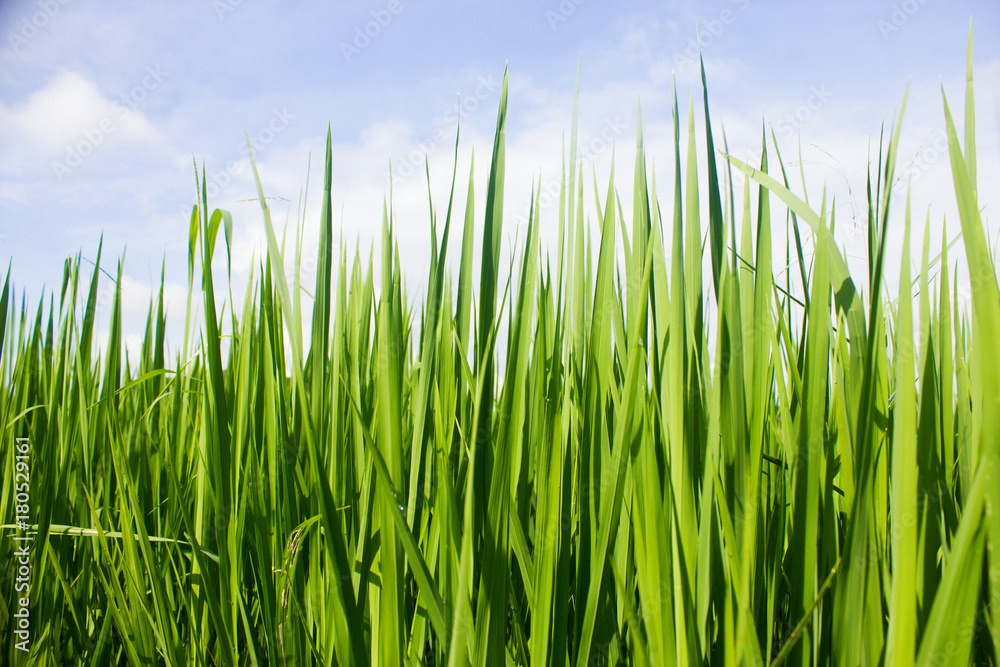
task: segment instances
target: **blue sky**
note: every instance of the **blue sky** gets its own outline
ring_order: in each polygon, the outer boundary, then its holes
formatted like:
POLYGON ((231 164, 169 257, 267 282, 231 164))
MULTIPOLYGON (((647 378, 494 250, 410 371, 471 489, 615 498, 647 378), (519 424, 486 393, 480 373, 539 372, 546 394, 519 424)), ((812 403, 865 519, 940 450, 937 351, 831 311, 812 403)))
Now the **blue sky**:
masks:
MULTIPOLYGON (((862 200, 868 158, 877 159, 880 129, 891 125, 910 83, 898 172, 911 180, 917 222, 930 213, 934 240, 946 215, 950 235, 958 229, 948 162, 938 149, 944 132, 941 86, 960 117, 969 22, 974 21, 980 204, 994 237, 1000 175, 1000 5, 993 0, 846 1, 835 3, 747 0, 700 2, 474 2, 469 0, 281 3, 257 0, 108 1, 32 0, 0 2, 0 263, 11 262, 13 281, 36 304, 44 289, 58 289, 64 259, 79 252, 92 260, 103 232, 106 270, 114 274, 115 259, 126 252, 124 290, 129 347, 136 346, 161 261, 165 261, 172 343, 185 316, 187 221, 194 194, 192 158, 208 166, 210 205, 234 212, 234 289, 240 292, 263 245, 262 217, 254 196, 244 136, 250 133, 275 222, 295 221, 311 155, 304 255, 315 249, 323 143, 328 123, 334 140, 334 202, 349 251, 377 240, 391 160, 401 256, 415 298, 425 275, 429 244, 423 155, 429 155, 434 203, 445 213, 456 124, 462 122, 458 183, 468 178, 471 152, 475 149, 477 195, 483 194, 504 67, 510 74, 506 208, 512 240, 534 179, 547 184, 558 178, 562 136, 570 127, 577 62, 581 62, 580 139, 588 147, 584 169, 596 172, 603 197, 614 151, 618 191, 628 212, 637 104, 643 107, 648 155, 657 169, 661 205, 670 206, 672 152, 670 110, 672 83, 676 79, 683 120, 693 91, 699 137, 703 137, 694 44, 699 25, 716 133, 724 126, 734 155, 759 160, 762 123, 773 127, 786 161, 797 167, 798 131, 811 200, 819 200, 824 182, 838 198, 839 235, 848 249, 861 243, 849 224, 862 200)), ((542 241, 555 241, 557 205, 542 210, 542 241)))

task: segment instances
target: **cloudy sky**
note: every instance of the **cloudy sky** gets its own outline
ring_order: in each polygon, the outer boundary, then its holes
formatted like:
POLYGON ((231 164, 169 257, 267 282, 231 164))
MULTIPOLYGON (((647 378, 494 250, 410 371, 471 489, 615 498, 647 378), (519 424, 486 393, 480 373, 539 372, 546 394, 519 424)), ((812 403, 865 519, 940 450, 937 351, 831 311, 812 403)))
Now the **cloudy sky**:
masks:
MULTIPOLYGON (((428 155, 434 201, 443 217, 451 174, 455 132, 460 121, 459 182, 464 189, 474 149, 479 218, 504 68, 509 67, 506 230, 512 243, 526 209, 532 180, 558 184, 562 138, 570 129, 575 78, 580 63, 580 131, 588 189, 595 172, 603 198, 613 154, 623 209, 628 212, 637 107, 644 113, 647 152, 657 172, 661 207, 670 207, 673 150, 669 108, 675 80, 683 119, 693 92, 699 141, 704 137, 696 59, 699 47, 705 58, 715 132, 725 129, 733 155, 759 161, 761 127, 773 128, 787 164, 797 170, 800 146, 810 202, 817 203, 824 184, 837 196, 838 235, 856 261, 864 258, 856 218, 869 161, 878 159, 879 134, 893 123, 909 83, 898 172, 911 185, 919 232, 929 212, 936 243, 944 218, 951 236, 959 230, 943 138, 942 86, 960 119, 970 19, 974 30, 980 205, 994 242, 1000 193, 1000 5, 993 0, 846 0, 835 3, 802 3, 789 0, 730 0, 657 2, 412 0, 279 3, 267 0, 202 0, 152 1, 14 0, 0 2, 0 263, 11 263, 13 281, 33 302, 59 286, 64 259, 79 254, 92 261, 103 232, 105 269, 114 274, 116 259, 125 254, 124 298, 130 347, 136 345, 153 286, 165 261, 172 343, 178 345, 186 291, 187 224, 194 195, 193 159, 207 166, 210 206, 232 210, 235 220, 233 256, 234 293, 239 294, 262 250, 263 226, 250 172, 245 135, 249 132, 275 222, 293 228, 307 181, 305 255, 315 248, 324 137, 329 123, 334 140, 333 200, 348 252, 377 240, 391 169, 401 257, 413 299, 419 298, 429 253, 427 188, 422 165, 428 155)), ((542 242, 554 243, 558 205, 542 208, 542 242)), ((101 308, 107 311, 111 281, 103 280, 101 308)), ((902 247, 898 224, 891 247, 902 247)))

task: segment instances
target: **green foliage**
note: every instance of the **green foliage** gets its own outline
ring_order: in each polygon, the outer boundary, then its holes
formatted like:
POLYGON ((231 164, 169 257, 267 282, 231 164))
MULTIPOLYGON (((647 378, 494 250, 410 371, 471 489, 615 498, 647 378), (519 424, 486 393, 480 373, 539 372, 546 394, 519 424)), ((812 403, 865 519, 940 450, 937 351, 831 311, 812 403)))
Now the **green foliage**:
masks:
POLYGON ((384 205, 380 258, 334 254, 331 139, 328 131, 315 287, 300 284, 301 228, 290 252, 280 240, 254 167, 268 243, 241 305, 220 302, 212 270, 221 227, 228 271, 233 220, 227 211, 210 212, 202 168, 191 218, 185 344, 172 358, 165 346, 163 275, 137 359, 122 348, 121 291, 116 288, 106 344, 94 359, 99 267, 81 292, 81 257, 67 262, 58 304, 15 305, 8 277, 0 294, 0 414, 3 420, 0 562, 13 563, 15 436, 32 441, 32 654, 18 654, 13 637, 14 578, 0 580, 0 644, 5 664, 356 665, 981 664, 1000 664, 1000 346, 1000 294, 977 203, 971 39, 963 141, 945 104, 950 156, 972 286, 971 314, 956 297, 947 243, 933 262, 926 230, 919 276, 911 280, 908 203, 899 295, 887 294, 883 269, 900 118, 868 185, 868 276, 856 281, 834 239, 833 202, 817 209, 791 191, 776 143, 764 140, 759 168, 715 151, 705 94, 708 203, 703 221, 693 100, 684 134, 674 95, 674 183, 666 220, 638 125, 631 226, 621 210, 612 173, 602 202, 595 185, 596 271, 592 266, 576 140, 576 112, 560 193, 557 265, 539 248, 539 189, 534 189, 526 235, 506 270, 501 266, 507 89, 504 78, 482 227, 477 229, 471 172, 463 217, 452 182, 442 233, 430 202, 430 266, 423 304, 407 304, 390 206, 384 205), (802 285, 774 276, 772 204, 786 205, 802 285), (737 221, 732 166, 746 180, 737 221), (305 341, 301 294, 313 300, 309 340, 305 341), (818 250, 808 269, 798 222, 818 250), (459 256, 457 280, 446 268, 449 247, 459 256), (191 326, 193 306, 205 314, 203 330, 191 326), (477 250, 481 277, 473 299, 473 266, 477 250), (702 266, 710 266, 711 288, 702 286, 702 266), (286 259, 296 266, 291 285, 284 274, 286 259))

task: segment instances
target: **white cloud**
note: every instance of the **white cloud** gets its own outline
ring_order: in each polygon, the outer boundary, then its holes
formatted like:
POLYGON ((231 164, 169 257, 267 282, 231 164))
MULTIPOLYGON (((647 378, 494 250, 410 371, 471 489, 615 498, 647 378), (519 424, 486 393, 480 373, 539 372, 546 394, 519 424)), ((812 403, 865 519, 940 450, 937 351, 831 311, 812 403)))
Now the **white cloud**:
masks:
MULTIPOLYGON (((141 84, 114 99, 104 96, 93 82, 78 73, 66 71, 59 74, 44 87, 31 94, 24 103, 10 107, 0 104, 0 130, 4 144, 18 146, 26 150, 41 152, 46 158, 58 157, 79 142, 111 143, 124 139, 136 141, 149 141, 157 138, 157 133, 136 107, 148 90, 141 84)), ((149 77, 146 81, 155 86, 155 78, 149 77)))

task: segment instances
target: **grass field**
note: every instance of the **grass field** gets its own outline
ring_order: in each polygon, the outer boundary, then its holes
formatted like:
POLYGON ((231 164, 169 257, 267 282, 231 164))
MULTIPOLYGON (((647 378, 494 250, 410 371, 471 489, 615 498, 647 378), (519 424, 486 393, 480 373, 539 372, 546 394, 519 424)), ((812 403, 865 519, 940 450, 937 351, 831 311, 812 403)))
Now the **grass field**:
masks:
POLYGON ((504 78, 484 212, 474 212, 473 176, 454 173, 445 215, 430 204, 431 261, 422 304, 407 299, 388 207, 377 256, 335 254, 329 133, 315 285, 285 279, 285 260, 302 252, 274 229, 260 178, 256 179, 268 245, 240 304, 217 279, 228 260, 233 216, 206 201, 203 170, 191 219, 186 337, 181 351, 166 350, 163 289, 151 304, 141 354, 128 356, 122 342, 120 288, 116 293, 106 342, 94 340, 98 271, 67 259, 61 289, 34 304, 18 303, 7 278, 0 298, 2 456, 0 634, 4 664, 137 665, 673 665, 935 665, 1000 664, 1000 293, 977 199, 971 38, 962 134, 943 104, 962 240, 932 238, 904 201, 891 200, 902 110, 867 180, 867 273, 850 276, 827 199, 807 203, 794 194, 773 137, 764 137, 760 165, 719 155, 704 94, 704 138, 695 133, 693 104, 683 127, 674 95, 674 182, 657 187, 638 131, 631 212, 618 205, 613 175, 594 205, 584 201, 574 122, 561 190, 558 248, 540 249, 536 206, 511 266, 501 266, 507 89, 504 78), (16 550, 30 543, 30 655, 18 650, 16 550), (886 234, 905 237, 897 295, 886 290, 886 234), (958 299, 955 267, 962 249, 971 279, 971 302, 958 299), (786 256, 772 257, 772 236, 787 234, 786 256), (733 200, 734 178, 744 182, 742 202, 733 200), (311 322, 302 318, 302 300, 313 301, 311 322), (775 280, 774 266, 799 266, 775 280), (911 274, 910 249, 922 259, 911 274))

